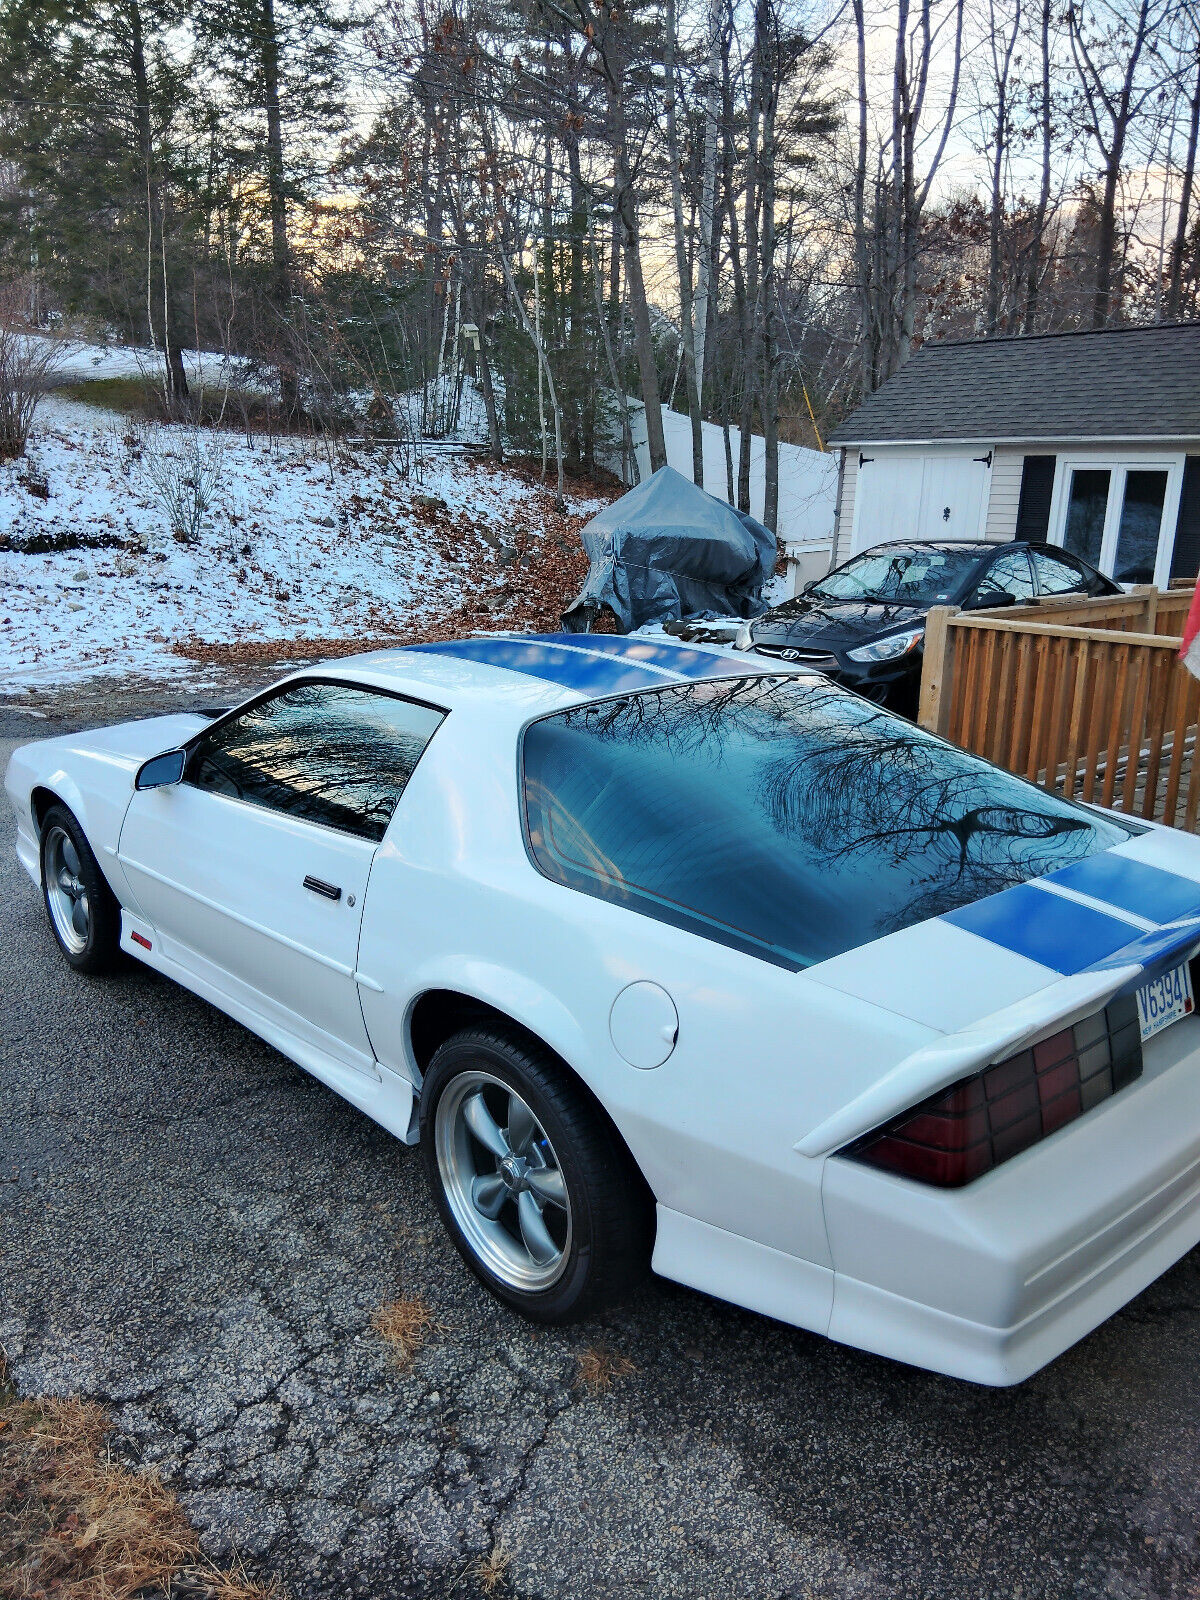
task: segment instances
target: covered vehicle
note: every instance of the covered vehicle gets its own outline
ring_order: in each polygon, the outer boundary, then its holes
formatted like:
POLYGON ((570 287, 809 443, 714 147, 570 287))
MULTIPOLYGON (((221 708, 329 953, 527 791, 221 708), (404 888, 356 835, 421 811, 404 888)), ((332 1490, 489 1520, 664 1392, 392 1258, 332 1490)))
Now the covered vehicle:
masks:
POLYGON ((581 535, 591 565, 584 587, 561 619, 568 632, 587 632, 602 609, 610 610, 623 633, 646 624, 699 615, 751 618, 765 610, 761 587, 774 571, 777 550, 774 535, 758 521, 699 488, 669 466, 662 468, 589 521, 581 535))

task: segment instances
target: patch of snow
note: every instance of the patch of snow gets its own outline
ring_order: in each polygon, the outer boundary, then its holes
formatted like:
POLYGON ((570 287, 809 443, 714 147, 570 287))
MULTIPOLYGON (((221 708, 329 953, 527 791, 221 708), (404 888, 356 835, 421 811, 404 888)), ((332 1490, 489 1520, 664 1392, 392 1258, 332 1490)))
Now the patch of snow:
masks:
MULTIPOLYGON (((182 639, 232 645, 250 641, 376 639, 419 628, 505 579, 501 547, 519 530, 536 538, 546 525, 550 491, 516 474, 459 456, 428 457, 406 478, 402 456, 381 448, 326 446, 308 439, 249 439, 231 431, 220 432, 220 480, 204 530, 195 545, 177 542, 154 491, 126 417, 51 395, 39 410, 27 460, 0 465, 0 543, 66 535, 109 544, 37 554, 0 548, 0 683, 10 692, 104 673, 181 673, 190 667, 171 646, 182 639), (22 482, 32 467, 48 478, 50 499, 37 499, 22 482)), ((155 449, 183 451, 186 424, 154 429, 155 449)), ((131 353, 112 351, 90 373, 112 377, 131 353)), ((570 513, 590 516, 603 500, 573 500, 570 513)))

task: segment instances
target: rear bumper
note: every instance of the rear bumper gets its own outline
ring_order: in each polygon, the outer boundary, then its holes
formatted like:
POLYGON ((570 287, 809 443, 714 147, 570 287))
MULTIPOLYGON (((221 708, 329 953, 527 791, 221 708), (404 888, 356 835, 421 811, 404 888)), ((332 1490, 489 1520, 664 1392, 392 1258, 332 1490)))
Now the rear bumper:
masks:
POLYGON ((1193 1018, 1168 1030, 1147 1047, 1146 1076, 1090 1113, 963 1190, 937 1191, 837 1157, 826 1162, 823 1195, 835 1275, 829 1335, 847 1343, 978 1382, 1007 1385, 1024 1379, 1075 1343, 1145 1288, 1200 1241, 1200 1019, 1193 1018))
POLYGON ((998 1386, 1017 1384, 1066 1351, 1159 1277, 1200 1241, 1200 1016, 1169 1028, 1147 1046, 1144 1077, 1082 1118, 962 1190, 940 1191, 837 1156, 824 1161, 821 1190, 833 1270, 659 1206, 654 1267, 660 1274, 751 1309, 875 1353, 969 1381, 998 1386))
POLYGON ((838 1272, 834 1278, 834 1305, 827 1334, 841 1342, 978 1383, 1001 1386, 1022 1382, 1101 1324, 1154 1281, 1200 1241, 1200 1165, 1191 1167, 1157 1219, 1042 1307, 1012 1326, 997 1328, 910 1299, 838 1272))

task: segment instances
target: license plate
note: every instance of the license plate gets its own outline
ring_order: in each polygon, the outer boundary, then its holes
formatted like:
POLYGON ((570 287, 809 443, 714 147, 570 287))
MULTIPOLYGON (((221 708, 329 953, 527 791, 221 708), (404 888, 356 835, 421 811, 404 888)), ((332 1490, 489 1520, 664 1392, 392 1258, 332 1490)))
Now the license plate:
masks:
POLYGON ((1194 1000, 1188 965, 1181 965, 1144 985, 1136 991, 1142 1042, 1146 1041, 1166 1027, 1192 1013, 1194 1009, 1194 1000))

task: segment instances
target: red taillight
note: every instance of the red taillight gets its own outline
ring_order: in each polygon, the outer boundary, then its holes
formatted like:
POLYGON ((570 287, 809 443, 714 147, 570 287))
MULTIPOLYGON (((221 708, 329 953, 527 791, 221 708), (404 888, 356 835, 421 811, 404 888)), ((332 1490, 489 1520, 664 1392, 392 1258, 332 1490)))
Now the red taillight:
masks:
POLYGON ((1142 1051, 1136 999, 1130 996, 1116 1000, 1103 1010, 927 1100, 882 1129, 872 1133, 844 1152, 881 1169, 941 1187, 961 1187, 1067 1124, 1142 1075, 1142 1051))

